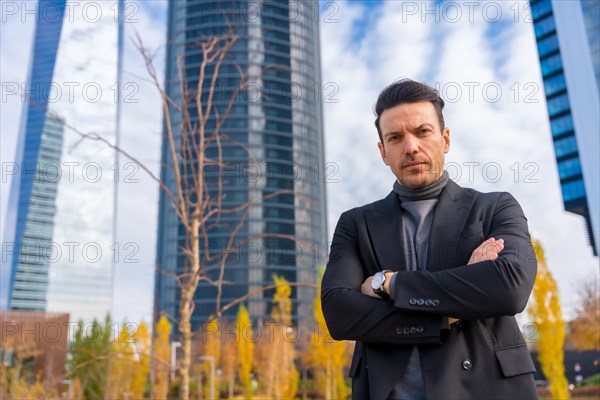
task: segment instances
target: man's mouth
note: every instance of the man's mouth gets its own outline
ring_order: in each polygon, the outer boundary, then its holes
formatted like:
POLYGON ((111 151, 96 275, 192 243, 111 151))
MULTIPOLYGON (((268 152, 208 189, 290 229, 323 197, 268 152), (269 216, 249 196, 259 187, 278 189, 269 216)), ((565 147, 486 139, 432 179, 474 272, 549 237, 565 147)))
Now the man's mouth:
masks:
POLYGON ((427 164, 425 162, 417 161, 412 161, 403 164, 403 168, 407 168, 407 169, 419 167, 419 166, 427 164))

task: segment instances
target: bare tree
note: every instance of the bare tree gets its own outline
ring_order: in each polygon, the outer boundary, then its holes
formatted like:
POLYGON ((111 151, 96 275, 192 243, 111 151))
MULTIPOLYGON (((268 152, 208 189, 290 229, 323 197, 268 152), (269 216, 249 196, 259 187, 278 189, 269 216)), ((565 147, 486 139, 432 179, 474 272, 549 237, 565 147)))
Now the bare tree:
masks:
POLYGON ((574 317, 569 323, 569 330, 567 336, 567 347, 581 351, 594 350, 600 350, 600 281, 597 273, 592 273, 591 276, 587 277, 576 282, 577 290, 577 301, 574 311, 574 317))
MULTIPOLYGON (((268 233, 262 233, 240 240, 237 235, 247 221, 250 210, 257 202, 264 202, 277 196, 295 193, 290 189, 277 190, 233 207, 224 207, 223 174, 226 162, 223 156, 223 142, 228 141, 242 148, 252 163, 258 162, 247 145, 238 142, 222 131, 223 127, 238 96, 256 77, 236 64, 239 78, 237 85, 225 89, 228 101, 224 109, 214 106, 215 95, 222 95, 221 88, 217 87, 219 72, 228 54, 239 38, 233 27, 229 26, 228 30, 222 34, 209 37, 196 43, 202 54, 196 87, 189 87, 186 75, 185 60, 181 57, 177 59, 180 92, 179 103, 168 95, 160 80, 152 63, 152 54, 144 47, 141 37, 137 37, 136 44, 146 62, 147 71, 162 100, 165 138, 172 163, 169 167, 174 177, 175 190, 171 191, 163 181, 157 180, 170 202, 185 232, 186 242, 180 249, 185 258, 185 267, 183 271, 169 272, 163 271, 175 280, 180 291, 178 330, 181 340, 182 355, 178 369, 180 377, 181 399, 189 399, 190 370, 192 363, 192 341, 193 333, 191 321, 195 305, 194 298, 200 282, 206 281, 217 289, 215 317, 218 321, 228 309, 261 291, 277 287, 276 284, 257 288, 228 304, 222 304, 223 288, 227 283, 224 278, 229 257, 253 241, 269 237, 289 240, 310 246, 291 235, 268 233), (217 251, 211 251, 209 233, 214 229, 224 225, 229 231, 225 246, 217 251), (240 215, 233 223, 220 223, 223 215, 240 215), (216 157, 208 157, 208 149, 216 149, 216 157), (208 167, 217 174, 208 174, 208 167), (182 121, 174 127, 173 120, 182 121)), ((315 286, 314 282, 294 282, 293 286, 315 286)), ((256 73, 259 77, 265 71, 261 69, 256 73)))
MULTIPOLYGON (((201 50, 202 57, 198 71, 198 80, 194 87, 189 86, 186 74, 186 63, 183 57, 177 58, 177 66, 180 90, 176 100, 169 95, 154 66, 154 55, 144 44, 140 34, 136 35, 134 42, 144 60, 149 79, 160 95, 164 124, 164 138, 172 163, 166 166, 174 176, 173 190, 145 164, 124 149, 96 132, 83 132, 65 122, 65 127, 79 134, 80 140, 75 147, 88 140, 101 142, 137 165, 155 181, 168 198, 185 234, 185 245, 179 247, 179 251, 184 255, 185 263, 183 271, 158 265, 160 273, 170 276, 176 283, 180 292, 179 317, 175 322, 182 345, 178 365, 180 381, 180 399, 189 399, 190 372, 192 365, 192 343, 193 333, 191 321, 195 306, 194 298, 200 282, 204 281, 215 287, 217 291, 214 317, 219 321, 224 313, 242 302, 267 290, 278 288, 278 284, 253 287, 245 294, 226 304, 222 304, 223 289, 229 282, 224 279, 229 257, 238 254, 247 244, 267 238, 290 240, 319 255, 321 251, 319 245, 286 234, 262 233, 239 239, 239 232, 247 221, 251 208, 257 204, 282 195, 295 193, 290 189, 282 189, 265 194, 233 207, 224 207, 223 178, 227 163, 223 153, 223 142, 230 142, 240 147, 247 155, 249 163, 259 164, 248 146, 235 140, 222 130, 235 103, 244 90, 256 87, 251 84, 268 69, 278 69, 282 67, 274 64, 259 67, 253 75, 239 65, 235 65, 239 78, 235 87, 218 88, 218 77, 227 55, 240 38, 232 25, 223 33, 206 37, 194 44, 201 50), (225 225, 229 233, 224 247, 215 252, 210 249, 210 232, 225 225), (214 105, 216 95, 226 95, 228 100, 224 109, 214 105), (222 217, 242 214, 233 224, 220 222, 222 217), (216 157, 208 157, 208 149, 216 150, 216 157)), ((316 282, 289 282, 289 286, 317 288, 316 282)), ((260 93, 265 98, 268 93, 260 93)), ((50 116, 55 114, 46 110, 50 116)))

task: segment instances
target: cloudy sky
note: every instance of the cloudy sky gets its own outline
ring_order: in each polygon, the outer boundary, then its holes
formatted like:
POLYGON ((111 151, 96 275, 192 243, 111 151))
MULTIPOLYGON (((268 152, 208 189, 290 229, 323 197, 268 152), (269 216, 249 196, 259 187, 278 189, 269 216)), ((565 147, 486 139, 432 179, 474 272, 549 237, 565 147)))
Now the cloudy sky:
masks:
MULTIPOLYGON (((376 200, 390 192, 394 178, 378 156, 376 131, 373 125, 373 106, 379 90, 395 80, 406 76, 436 86, 446 100, 445 119, 451 131, 452 145, 446 161, 451 178, 461 185, 484 191, 510 191, 521 204, 529 221, 530 231, 543 245, 551 271, 558 282, 565 314, 571 313, 577 293, 576 284, 597 274, 598 262, 587 243, 584 224, 580 217, 564 212, 546 112, 532 24, 526 2, 449 2, 444 4, 392 1, 352 2, 327 1, 320 3, 322 85, 330 95, 324 103, 326 160, 336 165, 335 181, 327 183, 329 233, 330 237, 340 214, 346 209, 376 200)), ((166 1, 128 3, 123 81, 136 83, 138 89, 131 103, 123 104, 122 146, 158 174, 159 167, 161 114, 157 93, 146 80, 143 61, 132 42, 136 30, 143 38, 145 45, 156 52, 156 65, 162 76, 166 25, 166 1)), ((137 183, 119 183, 117 243, 136 242, 139 247, 132 263, 119 262, 115 267, 114 319, 127 321, 151 320, 158 193, 156 185, 140 171, 135 176, 137 183)), ((33 35, 34 17, 21 11, 7 16, 4 9, 0 34, 2 82, 25 82, 33 35)), ((0 104, 1 152, 3 171, 1 199, 2 216, 6 209, 10 179, 4 173, 4 165, 14 159, 22 105, 18 96, 5 96, 0 104)))

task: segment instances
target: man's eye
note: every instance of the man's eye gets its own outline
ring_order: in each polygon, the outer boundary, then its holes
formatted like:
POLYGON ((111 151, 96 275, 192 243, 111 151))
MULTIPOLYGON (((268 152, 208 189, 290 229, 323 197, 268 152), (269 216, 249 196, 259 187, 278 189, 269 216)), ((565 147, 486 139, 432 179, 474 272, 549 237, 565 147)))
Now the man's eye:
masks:
POLYGON ((421 134, 425 134, 429 132, 429 129, 422 129, 419 131, 421 134))

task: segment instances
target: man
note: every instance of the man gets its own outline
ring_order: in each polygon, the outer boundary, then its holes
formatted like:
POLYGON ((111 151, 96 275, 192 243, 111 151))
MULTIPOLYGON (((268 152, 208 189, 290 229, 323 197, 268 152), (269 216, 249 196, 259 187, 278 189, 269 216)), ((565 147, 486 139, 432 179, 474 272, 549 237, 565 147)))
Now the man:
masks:
POLYGON ((376 124, 380 141, 378 145, 383 160, 396 176, 393 191, 384 199, 343 213, 335 230, 328 263, 322 283, 322 307, 331 336, 337 340, 356 340, 356 345, 350 369, 354 399, 536 399, 533 376, 534 366, 514 316, 524 309, 533 286, 537 265, 524 215, 517 201, 508 193, 485 193, 463 188, 450 180, 443 168, 444 158, 450 147, 450 130, 445 126, 442 111, 444 102, 432 87, 410 80, 401 80, 384 89, 376 103, 376 124))

